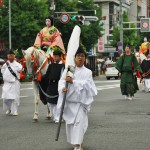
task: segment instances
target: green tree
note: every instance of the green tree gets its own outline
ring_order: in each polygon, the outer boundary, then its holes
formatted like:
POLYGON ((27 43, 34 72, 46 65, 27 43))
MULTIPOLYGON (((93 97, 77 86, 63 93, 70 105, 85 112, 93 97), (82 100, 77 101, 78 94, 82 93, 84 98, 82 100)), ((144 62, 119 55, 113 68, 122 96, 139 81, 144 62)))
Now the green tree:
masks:
MULTIPOLYGON (((33 45, 35 38, 36 35, 40 29, 44 24, 44 19, 48 14, 48 9, 47 0, 37 1, 39 0, 15 0, 11 1, 11 9, 12 13, 11 17, 11 21, 12 27, 11 25, 12 31, 12 47, 13 49, 17 49, 26 48, 33 45)), ((0 22, 0 39, 4 39, 3 40, 9 41, 9 37, 8 20, 8 1, 3 1, 3 6, 0 11, 0 17, 1 15, 0 22)))
MULTIPOLYGON (((35 38, 37 34, 40 30, 42 28, 45 26, 44 18, 52 14, 49 14, 49 7, 50 5, 49 0, 13 0, 12 2, 11 0, 12 12, 12 48, 14 49, 18 49, 19 52, 20 48, 25 49, 34 44, 35 38)), ((56 11, 61 12, 77 12, 79 7, 80 10, 96 9, 100 12, 99 8, 95 8, 93 0, 82 0, 83 4, 80 5, 76 0, 71 0, 73 1, 67 0, 55 0, 56 10, 56 11)), ((84 46, 85 45, 87 49, 88 50, 96 43, 98 38, 100 34, 101 29, 99 25, 99 21, 88 26, 83 25, 81 28, 82 28, 81 40, 84 46)), ((8 19, 8 1, 3 1, 3 6, 0 10, 0 39, 4 40, 9 41, 8 19)), ((67 24, 62 24, 60 21, 59 17, 55 19, 54 24, 60 31, 62 33, 62 37, 65 47, 66 49, 68 44, 68 43, 73 27, 79 23, 75 21, 71 21, 67 24)), ((99 12, 98 15, 100 18, 100 14, 99 12)))
MULTIPOLYGON (((123 33, 123 42, 124 48, 126 44, 129 44, 133 47, 131 48, 137 48, 138 50, 138 44, 139 46, 140 38, 138 34, 137 36, 137 31, 133 29, 134 30, 124 30, 123 33)), ((114 27, 113 34, 113 40, 111 44, 113 45, 111 46, 117 47, 117 44, 120 39, 120 29, 117 25, 117 27, 114 27)), ((123 22, 129 22, 129 20, 126 12, 124 12, 123 15, 123 22)), ((128 28, 129 25, 128 24, 124 24, 123 27, 124 28, 128 28)), ((131 24, 131 28, 135 28, 135 25, 133 24, 131 24)))
MULTIPOLYGON (((98 17, 100 18, 100 8, 97 8, 94 4, 93 0, 82 0, 82 3, 79 3, 75 0, 71 1, 67 0, 63 1, 61 0, 57 0, 56 3, 56 7, 57 11, 64 12, 76 12, 80 9, 81 10, 94 10, 96 9, 98 13, 98 17)), ((88 51, 92 48, 95 43, 97 43, 97 41, 100 35, 100 31, 103 29, 99 26, 99 22, 94 22, 96 23, 92 23, 88 26, 85 25, 81 26, 81 41, 88 51)), ((76 21, 71 21, 67 24, 63 24, 57 19, 55 22, 56 27, 61 31, 65 47, 66 49, 72 31, 74 26, 79 23, 76 21)))

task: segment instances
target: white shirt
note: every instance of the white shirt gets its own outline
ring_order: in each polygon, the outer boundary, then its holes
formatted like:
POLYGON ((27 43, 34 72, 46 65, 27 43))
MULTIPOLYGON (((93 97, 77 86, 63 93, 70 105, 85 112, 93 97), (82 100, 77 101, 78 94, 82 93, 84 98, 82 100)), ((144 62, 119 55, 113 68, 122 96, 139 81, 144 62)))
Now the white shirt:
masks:
MULTIPOLYGON (((68 85, 68 91, 67 93, 65 107, 63 117, 67 124, 72 124, 78 121, 76 120, 78 113, 78 112, 81 106, 85 111, 89 111, 90 110, 90 106, 93 101, 93 96, 97 95, 97 91, 96 87, 92 78, 92 74, 91 70, 87 69, 87 68, 83 66, 81 67, 76 67, 75 70, 73 81, 73 83, 68 85)), ((65 87, 66 80, 60 80, 59 83, 58 89, 59 93, 58 106, 59 109, 61 106, 61 104, 63 100, 64 94, 62 91, 62 88, 65 87)))

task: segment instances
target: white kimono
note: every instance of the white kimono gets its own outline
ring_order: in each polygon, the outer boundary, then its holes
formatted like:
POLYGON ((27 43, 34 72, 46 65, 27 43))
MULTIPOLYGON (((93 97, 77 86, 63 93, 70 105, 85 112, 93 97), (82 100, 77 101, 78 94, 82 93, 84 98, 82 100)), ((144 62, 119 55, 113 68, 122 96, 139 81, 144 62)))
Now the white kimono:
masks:
MULTIPOLYGON (((87 69, 87 68, 83 66, 81 67, 77 67, 76 66, 73 80, 73 84, 69 84, 68 86, 68 90, 66 98, 66 100, 63 117, 66 123, 66 127, 67 139, 68 142, 74 145, 75 144, 82 144, 84 135, 87 129, 88 125, 88 120, 87 113, 90 109, 90 106, 93 101, 93 96, 97 95, 97 90, 92 78, 92 74, 91 70, 87 69)), ((62 102, 64 95, 63 91, 62 93, 62 88, 65 87, 65 80, 60 80, 59 83, 58 89, 59 93, 59 97, 57 106, 59 113, 60 111, 60 110, 62 102)))
POLYGON ((10 101, 14 100, 14 102, 18 107, 20 103, 20 83, 18 79, 20 79, 20 72, 22 68, 22 65, 14 60, 11 64, 8 60, 8 62, 9 64, 14 73, 17 75, 17 79, 12 75, 7 66, 6 63, 2 66, 1 71, 3 76, 4 84, 2 88, 2 93, 3 105, 3 109, 8 109, 8 106, 6 105, 11 105, 11 102, 10 101))

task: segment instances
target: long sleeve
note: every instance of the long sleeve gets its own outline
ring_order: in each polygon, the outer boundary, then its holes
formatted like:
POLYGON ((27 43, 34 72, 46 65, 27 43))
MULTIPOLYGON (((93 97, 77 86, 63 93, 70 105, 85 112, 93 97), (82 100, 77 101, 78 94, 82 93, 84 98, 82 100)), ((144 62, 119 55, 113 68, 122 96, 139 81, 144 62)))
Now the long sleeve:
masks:
MULTIPOLYGON (((67 100, 67 101, 71 102, 88 103, 86 102, 88 97, 92 98, 93 96, 97 95, 97 91, 96 87, 92 78, 92 72, 88 70, 88 72, 85 68, 83 71, 85 71, 85 74, 80 74, 80 72, 76 73, 75 74, 75 79, 73 79, 73 83, 68 85, 67 100)), ((65 87, 65 85, 66 81, 64 80, 60 80, 59 82, 58 91, 60 91, 60 94, 63 93, 61 92, 63 87, 65 87)))
POLYGON ((22 65, 20 63, 16 62, 17 63, 16 67, 16 71, 20 73, 21 69, 22 69, 22 65))
POLYGON ((120 72, 122 72, 123 60, 123 54, 117 61, 115 65, 115 68, 120 72))
MULTIPOLYGON (((68 123, 66 124, 71 124, 75 122, 79 122, 79 118, 81 117, 77 117, 78 115, 80 116, 80 114, 78 114, 79 110, 81 109, 85 112, 87 113, 90 109, 91 104, 93 101, 93 95, 94 97, 97 93, 96 87, 92 78, 92 74, 91 70, 88 69, 83 66, 84 67, 79 68, 77 67, 76 66, 74 75, 73 84, 69 83, 67 92, 65 105, 64 112, 63 116, 65 121, 68 123)), ((59 114, 62 103, 64 96, 65 93, 62 92, 62 88, 65 87, 66 80, 62 79, 59 81, 58 91, 59 89, 59 97, 57 105, 57 109, 58 113, 59 114)))
POLYGON ((82 91, 80 90, 85 90, 87 92, 87 96, 93 96, 97 95, 97 90, 92 78, 92 72, 90 72, 87 77, 87 79, 77 80, 73 80, 73 83, 74 87, 72 87, 76 89, 77 87, 80 93, 82 91))
POLYGON ((41 46, 42 46, 42 29, 37 35, 35 41, 34 46, 38 47, 41 46))
POLYGON ((1 69, 1 71, 2 75, 3 75, 7 67, 6 63, 4 64, 3 65, 1 69))
MULTIPOLYGON (((15 82, 16 78, 13 74, 12 76, 12 74, 8 68, 6 64, 6 63, 2 66, 2 70, 3 80, 9 82, 15 82)), ((14 73, 17 75, 17 79, 20 79, 20 72, 22 68, 22 65, 19 63, 15 61, 12 63, 11 63, 8 61, 9 64, 14 73)))

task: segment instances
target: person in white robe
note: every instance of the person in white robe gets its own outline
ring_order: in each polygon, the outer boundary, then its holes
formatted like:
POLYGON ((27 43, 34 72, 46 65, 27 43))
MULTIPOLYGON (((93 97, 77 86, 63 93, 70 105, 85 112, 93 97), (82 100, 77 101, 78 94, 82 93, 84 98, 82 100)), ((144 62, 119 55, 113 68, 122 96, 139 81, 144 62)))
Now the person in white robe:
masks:
POLYGON ((1 70, 4 82, 2 89, 3 108, 3 110, 6 110, 6 114, 11 114, 15 116, 19 115, 18 114, 18 107, 20 103, 20 80, 19 82, 20 76, 20 72, 22 68, 22 65, 15 60, 15 56, 13 51, 10 51, 8 54, 8 60, 7 62, 10 67, 12 70, 16 75, 15 77, 8 68, 7 64, 6 63, 2 66, 1 70))
POLYGON ((93 96, 97 95, 97 90, 92 77, 92 71, 85 67, 84 64, 86 58, 86 54, 84 50, 80 47, 79 48, 75 55, 75 65, 76 63, 75 71, 73 77, 73 78, 68 76, 64 81, 63 77, 59 82, 58 90, 59 92, 59 97, 57 106, 58 110, 62 107, 61 106, 65 91, 66 93, 67 91, 66 101, 63 116, 64 121, 65 119, 66 125, 67 142, 75 146, 73 150, 82 150, 82 144, 84 137, 84 135, 88 127, 88 112, 90 109, 91 104, 93 101, 93 96), (68 82, 69 83, 68 88, 64 87, 66 82, 68 82))

